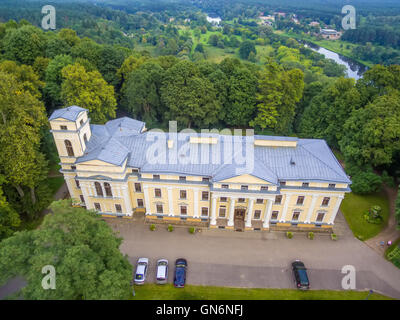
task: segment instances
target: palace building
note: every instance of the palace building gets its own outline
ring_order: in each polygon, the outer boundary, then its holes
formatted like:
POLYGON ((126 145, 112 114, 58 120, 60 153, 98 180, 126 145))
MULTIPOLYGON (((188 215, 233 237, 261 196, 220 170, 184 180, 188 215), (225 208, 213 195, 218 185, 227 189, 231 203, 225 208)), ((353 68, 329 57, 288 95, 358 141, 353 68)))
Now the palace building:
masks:
POLYGON ((236 136, 213 133, 161 132, 147 131, 144 122, 125 117, 109 121, 103 125, 90 124, 88 110, 77 106, 55 110, 49 119, 60 160, 61 169, 74 203, 96 211, 103 216, 128 218, 145 213, 145 221, 153 223, 167 223, 244 231, 251 230, 295 230, 328 231, 332 228, 344 194, 351 191, 349 187, 351 182, 325 141, 320 139, 301 139, 293 137, 259 136, 236 136))

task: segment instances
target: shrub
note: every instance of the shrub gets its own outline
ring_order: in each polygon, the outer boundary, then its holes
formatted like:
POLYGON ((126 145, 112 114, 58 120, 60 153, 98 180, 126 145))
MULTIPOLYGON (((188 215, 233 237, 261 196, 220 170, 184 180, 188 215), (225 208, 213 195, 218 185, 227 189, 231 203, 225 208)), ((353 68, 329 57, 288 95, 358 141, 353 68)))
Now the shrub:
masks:
POLYGON ((196 229, 194 227, 190 227, 189 230, 190 233, 193 234, 195 233, 196 229))
POLYGON ((372 172, 359 172, 352 176, 352 183, 351 188, 353 192, 360 194, 367 194, 379 191, 381 188, 382 184, 382 180, 380 176, 375 174, 372 172))
POLYGON ((151 224, 150 226, 150 230, 153 231, 156 229, 156 228, 155 224, 151 224))
POLYGON ((373 205, 364 215, 364 219, 368 222, 374 224, 380 224, 383 222, 382 211, 381 207, 377 205, 373 205))
POLYGON ((314 238, 314 232, 309 232, 308 234, 308 238, 311 240, 315 239, 314 238))
POLYGON ((382 173, 381 178, 382 180, 388 187, 393 188, 397 185, 396 184, 394 178, 388 174, 386 170, 385 169, 382 173))
POLYGON ((287 238, 291 239, 293 237, 293 233, 289 231, 286 233, 287 238))
POLYGON ((168 231, 171 232, 175 229, 174 228, 172 225, 168 225, 168 231))
POLYGON ((331 239, 335 241, 337 240, 337 235, 333 233, 331 235, 331 239))

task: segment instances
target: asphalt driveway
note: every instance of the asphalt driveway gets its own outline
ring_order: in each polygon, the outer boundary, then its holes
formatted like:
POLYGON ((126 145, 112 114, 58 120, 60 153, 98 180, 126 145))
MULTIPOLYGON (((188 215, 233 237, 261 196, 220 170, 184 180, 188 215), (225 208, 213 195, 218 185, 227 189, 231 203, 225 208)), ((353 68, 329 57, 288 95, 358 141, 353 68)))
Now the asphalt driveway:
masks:
MULTIPOLYGON (((340 240, 332 241, 328 235, 316 235, 314 240, 307 239, 305 234, 295 234, 293 239, 287 239, 283 233, 252 232, 242 233, 220 230, 208 230, 194 235, 189 233, 187 228, 177 228, 172 232, 168 232, 165 226, 159 225, 155 231, 150 231, 148 226, 139 221, 108 219, 109 224, 120 233, 124 239, 120 250, 127 255, 135 267, 138 257, 148 257, 150 261, 148 281, 154 282, 156 259, 167 258, 172 266, 176 258, 186 258, 189 264, 187 282, 191 284, 236 287, 273 288, 295 288, 290 271, 290 263, 295 259, 301 259, 309 269, 310 282, 313 289, 321 289, 342 290, 341 282, 344 276, 341 272, 343 265, 353 265, 356 270, 356 290, 370 289, 400 299, 400 270, 362 242, 354 238, 344 221, 343 217, 339 213, 337 232, 340 240)), ((172 281, 173 268, 170 268, 170 281, 172 281)))

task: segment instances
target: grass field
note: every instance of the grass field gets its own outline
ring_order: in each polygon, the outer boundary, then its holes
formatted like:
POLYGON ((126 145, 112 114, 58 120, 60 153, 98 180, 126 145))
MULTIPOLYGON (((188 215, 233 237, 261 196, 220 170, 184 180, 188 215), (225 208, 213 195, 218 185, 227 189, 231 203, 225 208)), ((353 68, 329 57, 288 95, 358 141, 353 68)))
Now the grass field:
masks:
MULTIPOLYGON (((130 298, 133 300, 363 300, 368 296, 368 292, 352 291, 339 291, 319 290, 301 291, 294 289, 258 289, 236 288, 188 285, 182 289, 175 288, 170 284, 164 285, 146 284, 142 286, 135 286, 135 296, 130 298)), ((373 293, 368 300, 390 300, 391 298, 375 293, 373 293)))
POLYGON ((384 228, 387 223, 389 214, 389 206, 388 199, 385 193, 382 190, 382 192, 369 195, 359 195, 352 193, 346 194, 346 195, 341 205, 341 209, 354 235, 361 240, 366 240, 375 236, 384 228), (384 222, 379 225, 368 223, 363 217, 364 212, 371 208, 374 205, 379 205, 382 209, 382 211, 384 222))

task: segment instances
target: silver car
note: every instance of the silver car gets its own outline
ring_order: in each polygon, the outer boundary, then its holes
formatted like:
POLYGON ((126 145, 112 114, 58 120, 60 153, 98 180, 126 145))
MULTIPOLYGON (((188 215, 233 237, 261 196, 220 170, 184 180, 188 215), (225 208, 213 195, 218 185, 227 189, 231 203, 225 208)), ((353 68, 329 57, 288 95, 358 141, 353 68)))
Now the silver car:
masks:
POLYGON ((137 264, 137 266, 135 274, 134 283, 138 285, 144 284, 146 277, 149 264, 149 259, 147 258, 139 258, 137 264))
POLYGON ((163 284, 167 283, 168 277, 168 260, 164 259, 161 259, 157 261, 157 263, 156 280, 157 284, 163 284))

